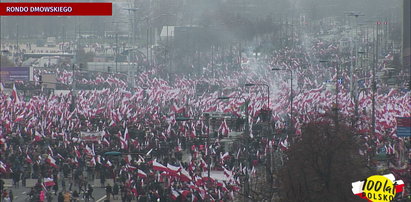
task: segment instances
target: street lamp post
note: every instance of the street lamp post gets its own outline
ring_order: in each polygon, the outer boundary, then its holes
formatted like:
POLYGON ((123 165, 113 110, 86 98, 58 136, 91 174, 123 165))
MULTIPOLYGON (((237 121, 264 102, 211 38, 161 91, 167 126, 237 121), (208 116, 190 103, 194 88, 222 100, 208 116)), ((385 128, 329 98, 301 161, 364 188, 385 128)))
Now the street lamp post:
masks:
MULTIPOLYGON (((358 110, 359 105, 358 101, 359 97, 359 95, 361 91, 359 88, 358 83, 359 81, 360 83, 361 79, 356 79, 356 81, 352 81, 354 90, 352 90, 353 94, 352 98, 354 99, 354 116, 352 120, 352 126, 355 126, 359 118, 358 110)), ((356 51, 358 52, 356 53, 361 55, 361 68, 357 70, 362 70, 363 57, 362 56, 367 53, 364 51, 356 51)), ((354 80, 354 78, 350 78, 353 80, 354 80)))
POLYGON ((131 12, 133 12, 133 16, 131 17, 130 18, 131 27, 132 33, 131 32, 132 38, 132 45, 135 46, 136 42, 136 35, 135 37, 136 29, 136 20, 135 22, 136 16, 136 11, 138 11, 141 9, 139 8, 123 8, 123 10, 127 10, 129 15, 130 16, 131 16, 131 12))
MULTIPOLYGON (((115 42, 116 46, 115 51, 115 64, 116 72, 118 72, 118 54, 119 50, 118 45, 118 31, 119 29, 118 24, 121 23, 126 23, 126 24, 129 22, 119 21, 114 21, 111 23, 116 24, 115 42)), ((79 31, 79 35, 80 36, 80 33, 79 31)), ((79 39, 81 38, 79 37, 79 39)))
POLYGON ((207 148, 206 148, 208 152, 207 152, 208 168, 208 175, 207 175, 209 180, 210 180, 211 172, 211 152, 209 151, 210 145, 209 146, 210 142, 210 126, 211 126, 210 122, 211 118, 210 118, 209 114, 205 114, 208 122, 207 135, 207 148))
POLYGON ((293 126, 293 71, 290 69, 284 69, 276 68, 272 68, 273 71, 289 71, 290 73, 291 78, 290 79, 290 91, 291 89, 290 96, 290 125, 289 129, 290 127, 290 133, 293 126))
POLYGON ((151 26, 151 23, 149 27, 149 19, 150 18, 146 17, 147 28, 146 39, 146 56, 148 65, 150 65, 149 54, 149 30, 151 26))
POLYGON ((350 94, 352 98, 353 96, 353 83, 354 85, 353 78, 353 72, 354 70, 352 56, 353 58, 353 48, 356 52, 356 60, 355 65, 357 68, 358 58, 358 49, 357 45, 358 31, 357 32, 358 26, 358 17, 363 16, 364 16, 363 14, 352 12, 346 14, 349 16, 355 17, 355 36, 353 37, 351 37, 350 44, 350 52, 351 56, 350 61, 350 94), (353 38, 355 38, 354 41, 354 48, 352 47, 353 38))

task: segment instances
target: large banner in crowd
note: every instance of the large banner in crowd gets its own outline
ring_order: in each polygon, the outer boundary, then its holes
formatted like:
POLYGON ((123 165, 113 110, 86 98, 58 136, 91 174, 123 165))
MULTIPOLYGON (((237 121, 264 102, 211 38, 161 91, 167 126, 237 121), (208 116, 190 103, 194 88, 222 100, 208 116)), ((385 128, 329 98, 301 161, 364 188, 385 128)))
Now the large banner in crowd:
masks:
POLYGON ((100 140, 104 134, 104 132, 103 131, 95 132, 89 132, 81 131, 80 136, 81 140, 88 142, 96 142, 100 140))

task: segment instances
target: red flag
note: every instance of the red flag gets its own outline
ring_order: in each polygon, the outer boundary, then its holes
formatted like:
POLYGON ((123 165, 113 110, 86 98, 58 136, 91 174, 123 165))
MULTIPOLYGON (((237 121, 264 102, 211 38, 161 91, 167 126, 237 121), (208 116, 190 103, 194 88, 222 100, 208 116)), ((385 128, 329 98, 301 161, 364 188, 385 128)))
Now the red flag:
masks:
POLYGON ((13 85, 12 96, 14 100, 15 103, 19 103, 20 102, 18 96, 17 91, 14 83, 13 85))
POLYGON ((138 196, 137 188, 134 186, 131 190, 131 192, 135 195, 133 196, 138 196))
POLYGON ((58 168, 58 167, 55 160, 49 155, 47 159, 46 160, 52 167, 57 168, 58 168))
POLYGON ((174 102, 172 106, 172 111, 174 111, 176 113, 183 113, 184 111, 184 107, 180 107, 182 108, 178 107, 174 102))
POLYGON ((115 127, 116 126, 116 122, 115 124, 114 120, 111 120, 110 124, 108 125, 111 127, 115 127))
POLYGON ((63 160, 64 160, 64 157, 62 156, 58 153, 57 152, 57 157, 63 160))
POLYGON ((130 164, 130 163, 132 159, 131 155, 127 155, 125 158, 126 163, 129 164, 130 164))
POLYGON ((170 164, 167 164, 167 168, 170 169, 167 171, 171 174, 177 175, 177 173, 182 169, 179 167, 177 167, 170 164))
POLYGON ((104 137, 103 138, 101 141, 101 143, 107 146, 110 146, 110 142, 104 137))
POLYGON ((33 162, 29 155, 27 153, 26 155, 26 162, 29 162, 27 163, 32 164, 33 162))
POLYGON ((159 171, 165 171, 165 172, 169 171, 169 169, 163 165, 159 163, 155 160, 153 162, 153 169, 159 171))
POLYGON ((129 135, 128 128, 126 127, 123 137, 124 140, 128 141, 129 139, 129 135))
POLYGON ((280 142, 280 148, 283 150, 287 150, 289 145, 288 144, 288 136, 284 141, 280 142))
POLYGON ((99 155, 98 154, 95 158, 97 163, 101 164, 101 156, 99 155))
POLYGON ((19 122, 24 120, 24 115, 23 114, 18 116, 17 116, 15 120, 13 121, 15 122, 19 122))
POLYGON ((185 171, 187 170, 181 168, 180 173, 180 175, 181 181, 188 182, 192 181, 192 179, 188 172, 189 171, 185 171))
POLYGON ((55 184, 54 180, 51 178, 44 178, 44 182, 43 182, 45 187, 48 187, 56 185, 55 184))
POLYGON ((0 163, 0 173, 7 173, 7 167, 1 160, 0 163))
POLYGON ((224 174, 225 176, 226 174, 226 177, 230 179, 233 175, 233 172, 228 170, 224 167, 223 166, 224 174))
POLYGON ((138 177, 142 178, 146 178, 147 176, 147 174, 141 170, 139 168, 138 170, 138 177))
POLYGON ((90 163, 91 166, 96 166, 96 162, 95 158, 91 158, 90 163))
POLYGON ((126 150, 128 149, 128 144, 126 140, 124 140, 121 136, 120 141, 121 145, 121 149, 126 150))
POLYGON ((173 189, 171 194, 171 198, 174 200, 178 200, 177 199, 180 194, 181 193, 179 193, 173 189))
POLYGON ((6 139, 2 137, 1 139, 0 137, 0 144, 5 144, 6 143, 6 139))
POLYGON ((230 158, 230 156, 228 152, 225 152, 225 154, 221 156, 221 159, 224 161, 230 158))
POLYGON ((34 142, 37 142, 42 140, 43 135, 41 134, 37 131, 35 131, 34 140, 34 142))
POLYGON ((81 156, 81 154, 78 150, 76 146, 74 146, 74 149, 77 157, 80 158, 81 156))
POLYGON ((219 130, 219 132, 220 132, 225 136, 227 136, 229 132, 229 129, 227 124, 225 120, 221 123, 219 130))

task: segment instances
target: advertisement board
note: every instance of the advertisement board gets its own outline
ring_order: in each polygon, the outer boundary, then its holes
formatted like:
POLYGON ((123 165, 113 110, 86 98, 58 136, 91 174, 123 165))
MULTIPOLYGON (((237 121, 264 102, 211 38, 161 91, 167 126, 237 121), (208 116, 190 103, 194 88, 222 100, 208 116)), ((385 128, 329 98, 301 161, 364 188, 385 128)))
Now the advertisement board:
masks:
POLYGON ((104 132, 103 131, 93 132, 89 132, 81 131, 80 136, 80 137, 83 141, 90 142, 97 142, 101 139, 104 134, 104 132))
POLYGON ((397 123, 397 136, 400 137, 410 137, 411 135, 411 117, 396 117, 397 123))
POLYGON ((33 68, 31 67, 0 67, 0 81, 2 82, 21 81, 33 81, 33 68))

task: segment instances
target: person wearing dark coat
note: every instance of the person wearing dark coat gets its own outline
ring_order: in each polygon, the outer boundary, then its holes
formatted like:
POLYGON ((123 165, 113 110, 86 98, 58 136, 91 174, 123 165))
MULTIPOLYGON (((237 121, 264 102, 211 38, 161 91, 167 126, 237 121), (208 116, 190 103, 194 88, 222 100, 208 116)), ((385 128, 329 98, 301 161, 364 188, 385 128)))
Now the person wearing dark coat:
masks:
POLYGON ((88 198, 92 198, 94 201, 95 199, 92 194, 93 193, 93 189, 91 185, 89 183, 88 185, 87 192, 87 196, 88 198))
POLYGON ((63 192, 59 192, 58 198, 58 202, 64 202, 64 197, 62 193, 63 192))
POLYGON ((106 196, 108 200, 110 200, 110 196, 112 193, 112 188, 110 184, 107 184, 106 189, 106 196))
POLYGON ((115 183, 113 187, 113 199, 115 199, 116 195, 120 194, 119 193, 119 187, 117 183, 115 183))
POLYGON ((79 196, 80 196, 78 192, 76 191, 78 190, 75 190, 72 195, 73 199, 74 202, 77 202, 79 200, 79 196))
POLYGON ((57 195, 58 189, 58 184, 56 183, 53 187, 54 192, 55 190, 55 195, 57 195))

